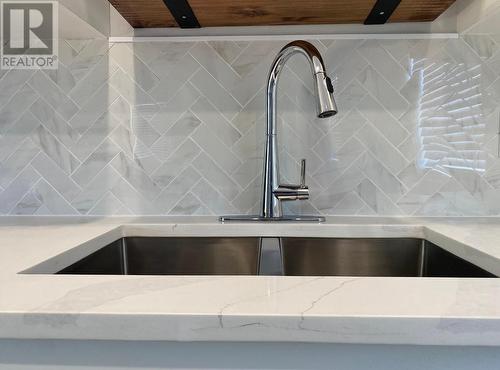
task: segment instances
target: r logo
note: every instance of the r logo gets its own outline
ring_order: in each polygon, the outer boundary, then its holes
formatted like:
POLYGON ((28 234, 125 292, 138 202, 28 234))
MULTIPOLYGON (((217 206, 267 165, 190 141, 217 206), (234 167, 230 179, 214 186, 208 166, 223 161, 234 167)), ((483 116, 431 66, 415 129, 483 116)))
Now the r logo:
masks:
MULTIPOLYGON (((53 1, 31 1, 1 1, 1 15, 2 24, 1 28, 2 44, 2 66, 29 68, 31 65, 26 56, 36 56, 37 58, 52 57, 53 63, 56 49, 57 31, 56 25, 57 17, 57 4, 53 1), (23 61, 21 56, 25 56, 23 61), (5 60, 4 57, 10 57, 5 60)), ((40 64, 41 60, 37 60, 31 59, 32 62, 36 62, 39 67, 53 67, 52 63, 40 64)))

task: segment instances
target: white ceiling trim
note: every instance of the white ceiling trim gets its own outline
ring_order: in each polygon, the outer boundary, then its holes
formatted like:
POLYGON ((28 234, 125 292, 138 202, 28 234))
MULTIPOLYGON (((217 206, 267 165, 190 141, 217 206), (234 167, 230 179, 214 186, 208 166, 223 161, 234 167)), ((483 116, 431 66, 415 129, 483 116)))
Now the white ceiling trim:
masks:
POLYGON ((231 36, 227 35, 201 36, 141 36, 112 37, 108 38, 111 43, 128 43, 151 42, 163 42, 168 41, 172 42, 179 41, 232 41, 277 40, 315 39, 330 40, 361 39, 455 39, 459 38, 459 33, 443 33, 413 34, 372 34, 305 34, 283 35, 243 35, 231 36))

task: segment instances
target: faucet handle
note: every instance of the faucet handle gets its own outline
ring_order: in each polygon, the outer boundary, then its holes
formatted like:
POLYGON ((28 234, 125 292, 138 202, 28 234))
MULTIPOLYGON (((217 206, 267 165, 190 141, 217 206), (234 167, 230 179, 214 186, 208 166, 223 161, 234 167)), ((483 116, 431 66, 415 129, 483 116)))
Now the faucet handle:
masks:
POLYGON ((301 168, 300 183, 300 187, 302 188, 306 188, 306 159, 302 159, 301 162, 301 168))
POLYGON ((273 191, 273 194, 279 199, 283 201, 288 200, 304 200, 309 199, 309 190, 306 184, 306 159, 301 159, 300 185, 285 184, 279 185, 279 187, 273 191))
POLYGON ((308 186, 306 184, 306 159, 302 159, 301 162, 300 180, 300 184, 281 184, 280 183, 279 188, 283 189, 285 188, 291 190, 300 190, 298 189, 307 190, 308 186))

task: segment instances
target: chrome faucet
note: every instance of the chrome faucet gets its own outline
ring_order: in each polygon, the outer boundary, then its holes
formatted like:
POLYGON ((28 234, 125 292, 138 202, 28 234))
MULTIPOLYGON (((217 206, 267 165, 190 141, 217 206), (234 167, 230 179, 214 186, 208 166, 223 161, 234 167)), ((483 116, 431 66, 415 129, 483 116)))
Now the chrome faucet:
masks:
POLYGON ((285 46, 278 54, 273 63, 267 80, 267 102, 266 111, 267 115, 266 136, 266 142, 263 177, 263 194, 261 214, 257 216, 229 216, 221 217, 221 221, 311 221, 320 222, 324 221, 324 217, 316 216, 283 216, 282 201, 301 200, 309 199, 309 190, 306 184, 306 159, 301 160, 301 180, 299 185, 279 184, 279 162, 278 157, 276 108, 277 104, 277 89, 279 77, 286 63, 290 57, 296 54, 301 54, 309 61, 315 85, 315 90, 317 101, 317 117, 322 118, 327 118, 337 114, 337 107, 333 95, 333 87, 330 79, 327 75, 323 61, 319 52, 311 43, 304 41, 294 41, 285 46))

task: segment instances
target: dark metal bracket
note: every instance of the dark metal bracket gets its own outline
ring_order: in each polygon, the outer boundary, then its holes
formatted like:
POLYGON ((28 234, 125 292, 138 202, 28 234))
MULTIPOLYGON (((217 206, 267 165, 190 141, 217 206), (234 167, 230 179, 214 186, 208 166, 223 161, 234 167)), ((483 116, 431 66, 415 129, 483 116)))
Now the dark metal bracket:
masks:
POLYGON ((201 27, 192 9, 187 0, 162 0, 168 8, 178 24, 180 28, 201 28, 201 27))
POLYGON ((368 25, 385 24, 396 9, 398 7, 402 0, 377 0, 377 1, 372 10, 363 24, 368 25))

